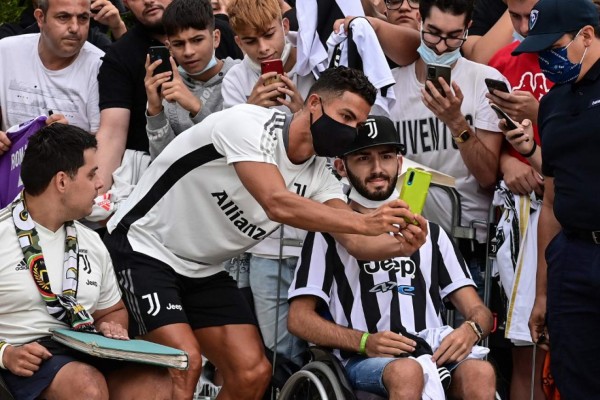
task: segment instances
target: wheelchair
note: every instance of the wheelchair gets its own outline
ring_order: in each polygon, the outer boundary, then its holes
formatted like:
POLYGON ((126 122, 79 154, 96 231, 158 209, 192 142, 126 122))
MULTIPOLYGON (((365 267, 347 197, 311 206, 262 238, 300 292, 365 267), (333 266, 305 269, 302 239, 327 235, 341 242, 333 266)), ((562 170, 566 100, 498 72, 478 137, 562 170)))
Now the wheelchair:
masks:
MULTIPOLYGON (((310 355, 308 363, 290 377, 279 392, 278 400, 385 400, 381 397, 373 394, 353 390, 346 377, 343 367, 338 359, 327 349, 316 346, 307 349, 310 355)), ((451 223, 452 230, 449 234, 453 240, 464 239, 475 239, 475 225, 486 225, 489 234, 495 231, 495 219, 491 213, 487 220, 478 220, 470 222, 467 227, 461 224, 461 204, 460 197, 456 189, 450 187, 432 184, 446 193, 452 206, 451 223)), ((489 307, 491 294, 491 266, 490 257, 493 257, 493 244, 491 244, 488 235, 488 250, 486 256, 486 267, 484 279, 484 304, 489 307)), ((447 309, 445 318, 448 325, 455 326, 456 321, 453 309, 447 309)), ((487 337, 481 345, 487 346, 487 337)), ((501 399, 497 392, 496 399, 501 399)))
POLYGON ((343 368, 339 360, 327 349, 317 346, 313 346, 308 349, 310 356, 310 361, 299 371, 293 374, 284 385, 279 394, 278 400, 383 400, 382 397, 364 392, 354 392, 347 379, 343 368))

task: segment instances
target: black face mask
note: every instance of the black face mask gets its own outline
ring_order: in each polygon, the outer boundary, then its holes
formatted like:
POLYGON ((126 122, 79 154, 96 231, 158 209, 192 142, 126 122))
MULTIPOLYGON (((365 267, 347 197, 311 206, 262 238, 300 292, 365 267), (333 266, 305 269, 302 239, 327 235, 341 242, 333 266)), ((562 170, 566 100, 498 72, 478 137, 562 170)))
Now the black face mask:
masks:
POLYGON ((348 147, 353 143, 357 136, 357 129, 337 121, 326 114, 323 108, 322 100, 320 99, 321 103, 322 115, 318 120, 313 123, 311 112, 310 117, 310 129, 313 141, 313 147, 317 156, 328 157, 335 157, 343 155, 348 147))

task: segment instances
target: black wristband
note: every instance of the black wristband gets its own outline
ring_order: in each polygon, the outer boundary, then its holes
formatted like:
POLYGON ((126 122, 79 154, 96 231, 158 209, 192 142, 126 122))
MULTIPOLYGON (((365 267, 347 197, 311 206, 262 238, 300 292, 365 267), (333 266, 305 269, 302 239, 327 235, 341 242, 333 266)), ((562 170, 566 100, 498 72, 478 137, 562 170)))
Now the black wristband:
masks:
POLYGON ((365 16, 359 16, 352 18, 348 23, 348 27, 345 27, 346 32, 347 31, 349 30, 352 23, 355 19, 361 18, 365 19, 371 26, 371 24, 367 17, 365 16))
POLYGON ((531 150, 527 153, 518 153, 522 156, 526 158, 533 156, 533 155, 537 149, 537 144, 534 139, 533 144, 533 146, 531 150))

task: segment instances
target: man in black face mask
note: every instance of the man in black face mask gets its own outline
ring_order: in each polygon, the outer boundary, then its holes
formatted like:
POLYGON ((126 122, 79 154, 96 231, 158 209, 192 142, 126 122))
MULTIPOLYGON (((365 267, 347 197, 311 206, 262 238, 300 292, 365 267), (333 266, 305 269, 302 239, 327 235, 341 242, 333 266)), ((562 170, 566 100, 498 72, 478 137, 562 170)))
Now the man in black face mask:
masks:
POLYGON ((425 241, 428 223, 421 217, 413 215, 400 200, 391 201, 372 213, 363 215, 352 212, 347 205, 339 183, 328 169, 324 158, 315 156, 313 134, 322 154, 341 155, 337 144, 347 141, 346 136, 355 136, 357 125, 366 120, 377 93, 362 72, 340 67, 326 71, 312 88, 302 109, 292 116, 277 110, 244 104, 214 114, 176 137, 152 163, 128 199, 108 223, 109 234, 105 239, 123 288, 127 305, 132 312, 131 333, 159 343, 168 344, 189 352, 191 367, 186 371, 172 372, 174 385, 173 399, 190 398, 198 380, 201 367, 201 350, 225 375, 224 397, 239 399, 255 399, 260 397, 269 381, 271 369, 264 355, 262 343, 252 313, 233 280, 223 269, 221 263, 257 244, 282 223, 307 230, 332 232, 357 258, 381 260, 396 256, 413 254, 425 241), (416 218, 418 225, 407 225, 403 217, 416 218))

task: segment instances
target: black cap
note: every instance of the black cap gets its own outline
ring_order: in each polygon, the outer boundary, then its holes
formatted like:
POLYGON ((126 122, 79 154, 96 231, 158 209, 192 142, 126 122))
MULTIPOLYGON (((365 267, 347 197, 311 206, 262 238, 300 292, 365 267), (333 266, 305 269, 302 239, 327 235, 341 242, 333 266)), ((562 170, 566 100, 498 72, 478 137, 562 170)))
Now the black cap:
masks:
POLYGON ((533 53, 548 49, 560 38, 566 33, 577 31, 587 25, 595 27, 599 25, 599 16, 597 6, 590 0, 540 0, 533 8, 530 14, 528 35, 512 53, 512 55, 517 55, 523 53, 533 53))
POLYGON ((359 126, 356 138, 350 146, 344 153, 344 155, 355 152, 359 150, 375 146, 386 145, 392 145, 398 148, 399 151, 403 151, 404 145, 400 142, 398 133, 395 128, 394 124, 388 117, 370 115, 364 123, 359 126))

